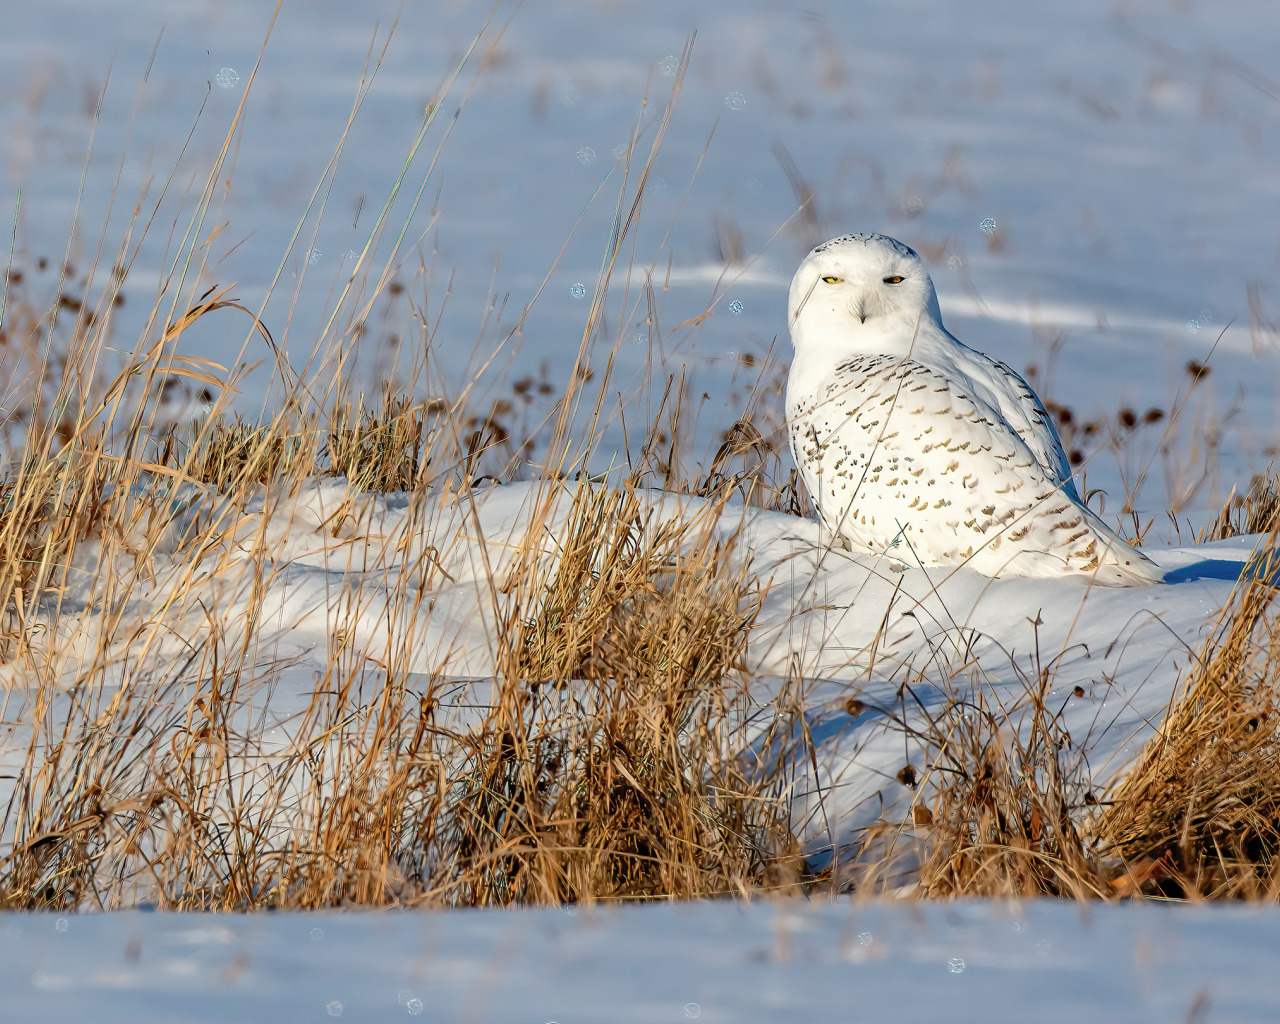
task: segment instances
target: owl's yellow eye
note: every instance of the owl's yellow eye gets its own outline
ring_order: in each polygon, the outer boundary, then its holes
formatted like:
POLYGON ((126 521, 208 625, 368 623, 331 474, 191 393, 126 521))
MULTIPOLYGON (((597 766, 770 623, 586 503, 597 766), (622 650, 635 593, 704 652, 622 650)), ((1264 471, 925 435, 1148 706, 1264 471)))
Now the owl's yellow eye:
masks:
POLYGON ((884 283, 894 285, 902 283, 904 279, 904 277, 900 275, 892 275, 883 279, 884 283))
POLYGON ((842 283, 843 279, 836 276, 824 276, 821 280, 826 283, 831 284, 842 283))

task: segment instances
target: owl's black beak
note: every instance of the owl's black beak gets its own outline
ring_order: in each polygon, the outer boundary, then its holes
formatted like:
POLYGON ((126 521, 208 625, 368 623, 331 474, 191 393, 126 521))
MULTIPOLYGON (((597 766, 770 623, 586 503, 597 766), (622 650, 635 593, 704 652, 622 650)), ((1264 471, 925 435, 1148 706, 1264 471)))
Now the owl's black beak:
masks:
POLYGON ((865 300, 859 300, 853 310, 855 316, 859 319, 860 323, 864 323, 868 315, 866 308, 865 300))

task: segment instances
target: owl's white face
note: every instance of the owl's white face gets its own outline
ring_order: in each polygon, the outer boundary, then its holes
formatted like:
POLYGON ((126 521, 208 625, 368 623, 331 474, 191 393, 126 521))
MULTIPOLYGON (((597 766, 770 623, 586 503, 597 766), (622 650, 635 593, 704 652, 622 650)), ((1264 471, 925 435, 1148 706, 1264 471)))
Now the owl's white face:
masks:
POLYGON ((909 338, 921 327, 942 324, 934 286, 919 256, 905 244, 879 234, 856 234, 833 239, 813 249, 799 267, 790 288, 789 321, 793 343, 798 351, 812 343, 827 348, 838 340, 852 348, 874 347, 882 336, 902 338, 904 326, 909 338))

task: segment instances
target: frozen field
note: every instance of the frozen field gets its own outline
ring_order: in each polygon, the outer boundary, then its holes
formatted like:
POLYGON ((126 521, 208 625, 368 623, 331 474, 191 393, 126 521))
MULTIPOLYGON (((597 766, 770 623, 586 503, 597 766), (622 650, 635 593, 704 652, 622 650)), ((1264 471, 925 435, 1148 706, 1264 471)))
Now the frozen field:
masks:
MULTIPOLYGON (((793 826, 810 855, 841 846, 877 818, 903 815, 914 798, 897 774, 921 753, 882 721, 904 670, 917 677, 920 716, 946 704, 961 676, 999 700, 1016 700, 1043 662, 1054 664, 1052 699, 1099 787, 1128 765, 1163 712, 1193 649, 1230 596, 1259 538, 1193 543, 1209 513, 1269 466, 1280 444, 1280 76, 1273 72, 1280 8, 1248 0, 1027 3, 894 0, 807 5, 558 0, 516 7, 453 2, 297 2, 282 5, 248 99, 229 184, 200 231, 207 257, 193 295, 217 283, 257 311, 295 367, 305 363, 350 275, 389 259, 403 291, 374 305, 357 365, 371 393, 415 357, 431 368, 426 390, 455 395, 487 364, 477 390, 499 396, 527 374, 563 385, 579 349, 621 192, 656 136, 688 36, 698 33, 634 231, 604 303, 597 373, 616 346, 609 393, 643 420, 667 376, 685 371, 699 407, 696 443, 708 458, 759 378, 765 413, 781 411, 770 381, 787 366, 786 285, 808 246, 843 231, 879 230, 913 244, 930 263, 946 324, 962 340, 1012 364, 1077 424, 1064 432, 1115 522, 1128 494, 1169 585, 1132 591, 896 568, 824 548, 813 522, 731 505, 712 523, 768 586, 744 665, 763 708, 797 669, 809 680, 802 717, 816 751, 793 791, 793 826), (373 229, 431 102, 440 108, 380 234, 373 229), (387 49, 335 167, 329 170, 369 53, 387 49)), ((11 1020, 869 1020, 1260 1020, 1280 1014, 1268 958, 1280 931, 1274 910, 1133 905, 744 905, 730 903, 423 915, 8 915, 0 920, 0 1019, 11 1020)), ((190 207, 248 85, 272 8, 250 1, 50 0, 9 11, 0 47, 0 206, 17 204, 16 261, 48 295, 64 248, 78 278, 105 227, 104 279, 144 183, 176 171, 151 229, 138 242, 113 338, 131 349, 177 249, 169 226, 190 207)), ((267 584, 195 572, 179 541, 220 514, 219 495, 195 488, 171 507, 168 534, 129 610, 164 626, 148 655, 173 660, 214 609, 231 636, 253 618, 256 665, 277 664, 268 704, 281 721, 307 702, 337 635, 367 657, 375 686, 378 649, 412 649, 414 674, 455 679, 442 713, 465 726, 493 674, 491 572, 523 538, 533 487, 516 482, 481 490, 474 513, 437 502, 427 514, 396 493, 346 502, 342 485, 318 481, 269 523, 253 503, 224 540, 227 565, 260 526, 274 547, 267 584), (401 619, 352 616, 351 589, 373 601, 422 584, 430 600, 401 619), (443 571, 424 583, 406 567, 432 547, 443 571), (342 507, 341 542, 321 530, 342 507)), ((182 351, 230 366, 267 359, 242 380, 234 408, 253 413, 279 396, 280 374, 245 320, 207 317, 181 338, 182 351)), ((102 611, 70 588, 61 629, 71 672, 102 611)), ((618 462, 631 440, 610 410, 594 470, 618 462)), ((707 516, 700 501, 648 495, 655 521, 707 516)), ((30 699, 15 662, 0 668, 12 722, 30 699)), ((5 395, 23 387, 0 358, 5 395)), ((200 410, 190 391, 174 417, 200 410)))

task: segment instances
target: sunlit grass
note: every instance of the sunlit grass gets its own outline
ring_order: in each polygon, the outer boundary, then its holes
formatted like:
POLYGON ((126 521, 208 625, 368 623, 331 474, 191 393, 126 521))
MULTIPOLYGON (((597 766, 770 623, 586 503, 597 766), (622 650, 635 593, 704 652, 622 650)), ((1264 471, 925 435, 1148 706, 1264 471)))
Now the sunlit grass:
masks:
MULTIPOLYGON (((899 778, 917 792, 905 822, 882 821, 849 855, 858 870, 843 874, 803 858, 790 816, 791 766, 774 754, 803 715, 802 701, 754 699, 743 656, 765 588, 736 536, 711 529, 729 500, 804 517, 811 510, 785 450, 777 363, 759 364, 741 406, 707 422, 679 366, 625 386, 612 376, 626 321, 656 313, 634 246, 650 172, 689 62, 687 46, 661 116, 606 182, 617 211, 574 358, 548 375, 487 387, 516 328, 451 392, 430 376, 431 354, 362 390, 352 352, 400 283, 413 219, 449 130, 436 123, 442 100, 492 40, 482 32, 432 103, 353 272, 335 297, 310 357, 295 366, 283 357, 264 315, 222 288, 205 289, 209 233, 245 106, 237 112, 136 339, 116 338, 113 318, 149 220, 140 212, 119 251, 80 274, 63 263, 51 303, 37 303, 26 270, 9 267, 2 357, 13 384, 0 409, 6 466, 0 489, 0 656, 9 686, 11 788, 0 836, 0 898, 6 906, 210 908, 508 904, 903 888, 899 860, 915 860, 910 890, 923 897, 986 895, 1276 897, 1274 594, 1267 565, 1246 579, 1193 663, 1176 704, 1133 770, 1111 793, 1097 793, 1048 699, 1049 674, 1025 679, 1025 701, 999 708, 981 697, 950 703, 923 728, 927 760, 899 778), (525 534, 482 572, 493 673, 466 680, 446 647, 432 672, 415 670, 450 552, 435 548, 436 527, 448 519, 476 532, 489 488, 521 479, 538 485, 525 534), (271 715, 269 698, 292 667, 264 610, 285 572, 280 549, 299 534, 350 571, 309 698, 290 714, 271 715), (270 354, 281 401, 258 418, 232 409, 247 349, 227 366, 175 351, 182 335, 212 318, 237 324, 270 354), (658 519, 644 489, 700 498, 698 512, 658 519), (385 494, 408 509, 404 528, 381 535, 369 524, 385 494), (616 414, 627 442, 603 472, 597 455, 616 414), (299 501, 320 480, 334 497, 317 523, 299 501), (463 703, 475 713, 465 728, 448 711, 463 703)), ((1082 421, 1066 404, 1049 402, 1077 464, 1162 431, 1129 483, 1128 510, 1158 454, 1172 484, 1169 513, 1180 512, 1216 469, 1215 452, 1181 454, 1176 426, 1200 370, 1168 407, 1082 421)), ((1275 532, 1275 484, 1259 484, 1205 533, 1275 532)), ((726 264, 751 260, 734 225, 718 222, 715 239, 726 264)), ((290 246, 323 208, 334 164, 322 171, 290 246)), ((811 195, 792 163, 799 231, 817 230, 811 195)), ((374 58, 350 114, 354 120, 378 61, 374 58)), ((918 728, 888 713, 889 728, 918 728)))

